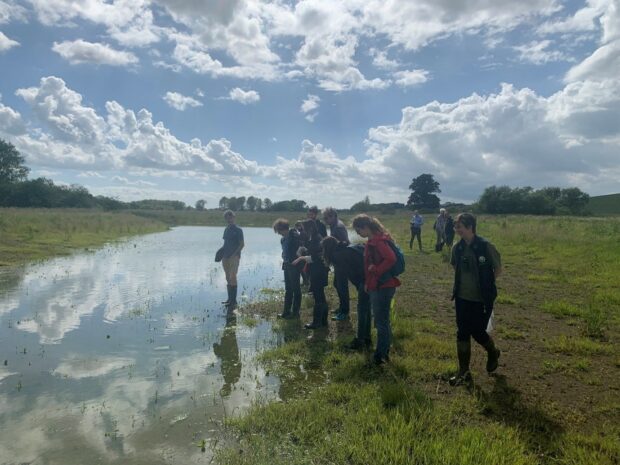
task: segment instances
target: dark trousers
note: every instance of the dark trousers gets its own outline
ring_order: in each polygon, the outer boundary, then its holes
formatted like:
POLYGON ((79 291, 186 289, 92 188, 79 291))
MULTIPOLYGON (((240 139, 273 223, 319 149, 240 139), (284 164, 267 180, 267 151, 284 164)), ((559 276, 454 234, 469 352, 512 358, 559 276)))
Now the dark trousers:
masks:
POLYGON ((286 314, 292 313, 293 314, 299 314, 301 303, 302 295, 300 283, 300 269, 290 264, 285 264, 284 267, 285 292, 284 301, 284 308, 283 313, 286 314))
POLYGON ((357 308, 357 338, 360 342, 369 341, 371 340, 371 303, 369 294, 365 291, 363 281, 357 288, 358 295, 357 308))
POLYGON ((374 318, 375 326, 377 330, 377 344, 375 353, 375 357, 385 358, 389 355, 389 351, 391 343, 392 335, 390 320, 390 312, 391 302, 395 292, 395 288, 389 287, 370 292, 371 305, 374 318))
POLYGON ((349 295, 348 279, 346 275, 346 272, 338 267, 334 267, 334 277, 333 284, 336 289, 339 300, 339 312, 348 315, 350 310, 349 295))
POLYGON ((412 226, 411 231, 411 236, 409 245, 410 249, 412 248, 414 240, 417 237, 420 252, 422 250, 421 233, 421 228, 413 228, 412 226))
POLYGON ((482 345, 487 344, 490 338, 486 330, 491 315, 492 309, 485 309, 485 305, 481 302, 476 302, 462 299, 457 297, 455 301, 457 332, 457 341, 468 342, 472 336, 476 342, 482 345))

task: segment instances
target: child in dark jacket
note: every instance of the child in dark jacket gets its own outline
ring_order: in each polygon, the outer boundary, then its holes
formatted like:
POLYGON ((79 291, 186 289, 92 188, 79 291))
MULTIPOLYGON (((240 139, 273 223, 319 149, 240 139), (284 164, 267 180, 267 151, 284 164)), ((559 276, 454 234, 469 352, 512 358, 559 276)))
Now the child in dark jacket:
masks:
POLYGON ((374 356, 374 362, 379 365, 389 361, 389 353, 392 336, 390 320, 390 311, 391 303, 395 293, 396 287, 400 286, 400 282, 397 278, 390 275, 389 271, 397 261, 397 257, 388 242, 393 240, 384 226, 378 220, 362 213, 354 218, 352 225, 358 235, 367 239, 364 254, 365 286, 370 296, 372 309, 377 330, 377 344, 374 356))
POLYGON ((348 344, 348 348, 356 350, 370 347, 372 343, 371 338, 371 314, 370 297, 364 287, 365 280, 364 271, 363 247, 360 251, 360 245, 349 245, 331 236, 322 240, 322 245, 324 261, 328 265, 333 265, 334 269, 345 279, 349 281, 354 285, 358 292, 357 311, 357 335, 352 342, 348 344))

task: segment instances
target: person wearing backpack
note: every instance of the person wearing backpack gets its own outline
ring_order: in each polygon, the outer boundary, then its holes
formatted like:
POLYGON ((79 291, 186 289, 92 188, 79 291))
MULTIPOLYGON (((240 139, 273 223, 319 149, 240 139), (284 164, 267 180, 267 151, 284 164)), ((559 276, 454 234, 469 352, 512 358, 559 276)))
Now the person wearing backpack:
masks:
POLYGON ((390 313, 391 303, 395 293, 396 287, 400 286, 400 281, 395 275, 404 270, 404 262, 402 252, 398 251, 398 257, 396 251, 396 247, 389 233, 379 220, 364 214, 360 214, 353 219, 352 226, 360 237, 368 239, 365 246, 364 255, 365 287, 370 296, 372 311, 377 331, 377 344, 373 359, 375 364, 380 365, 389 361, 389 354, 392 335, 390 320, 390 313), (393 271, 394 265, 398 265, 402 269, 393 271))
POLYGON ((371 332, 371 310, 370 297, 365 289, 364 262, 364 244, 355 244, 349 245, 347 242, 339 241, 336 237, 330 236, 325 238, 321 241, 324 262, 328 266, 332 265, 346 283, 350 281, 357 290, 358 295, 357 304, 357 330, 356 337, 346 347, 353 350, 369 349, 372 345, 371 332))
POLYGON ((468 213, 462 213, 456 216, 454 231, 462 239, 452 247, 451 263, 455 271, 454 285, 452 298, 455 302, 457 330, 457 354, 459 367, 456 375, 448 381, 453 386, 471 383, 472 379, 469 369, 471 354, 471 337, 487 351, 486 372, 491 373, 497 369, 500 351, 487 331, 488 322, 492 314, 494 301, 497 295, 495 280, 502 272, 500 254, 492 244, 476 234, 476 218, 468 213))

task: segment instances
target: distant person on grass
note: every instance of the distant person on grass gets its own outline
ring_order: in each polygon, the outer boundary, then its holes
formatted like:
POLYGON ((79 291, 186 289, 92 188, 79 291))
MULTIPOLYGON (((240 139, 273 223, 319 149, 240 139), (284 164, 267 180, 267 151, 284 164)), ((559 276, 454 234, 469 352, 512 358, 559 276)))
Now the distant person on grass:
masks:
POLYGON ((311 323, 304 325, 306 329, 316 329, 327 326, 328 306, 325 294, 325 287, 328 283, 328 275, 329 271, 324 262, 322 256, 321 241, 324 237, 319 234, 316 221, 312 219, 308 219, 303 222, 303 229, 306 235, 306 255, 301 256, 292 262, 293 265, 309 264, 310 284, 310 290, 314 298, 313 315, 313 319, 311 323))
POLYGON ((229 309, 234 309, 237 305, 237 275, 241 252, 244 246, 244 238, 242 229, 235 224, 235 215, 233 211, 227 210, 224 214, 224 218, 227 223, 223 236, 224 244, 222 248, 222 263, 226 278, 227 283, 228 299, 222 303, 226 305, 229 309))
POLYGON ((396 287, 401 286, 398 278, 392 276, 389 272, 396 263, 397 258, 388 241, 393 241, 385 227, 377 219, 361 213, 353 219, 352 225, 358 235, 368 239, 364 251, 365 287, 370 296, 372 310, 377 331, 377 344, 373 359, 375 364, 380 365, 388 361, 392 335, 390 320, 390 312, 392 300, 395 294, 396 287))
POLYGON ((445 228, 447 217, 445 208, 441 208, 433 226, 436 233, 436 240, 435 251, 437 252, 441 251, 445 242, 445 228))
POLYGON ((487 332, 488 323, 492 314, 494 301, 497 295, 495 280, 501 273, 501 261, 500 254, 492 244, 476 234, 476 218, 467 212, 456 216, 455 232, 462 239, 452 247, 451 263, 455 271, 454 285, 452 298, 455 302, 457 330, 457 352, 459 368, 457 374, 449 380, 453 386, 470 383, 472 379, 469 369, 471 354, 471 337, 487 351, 486 369, 489 374, 497 369, 500 352, 496 347, 493 340, 487 332))
POLYGON ((445 226, 444 231, 445 242, 448 247, 452 247, 454 240, 455 233, 454 228, 454 220, 450 213, 446 210, 446 222, 445 226))
POLYGON ((341 276, 348 284, 349 280, 357 290, 358 295, 357 304, 357 332, 356 336, 351 343, 346 347, 353 350, 367 349, 371 348, 372 343, 371 336, 371 310, 370 297, 365 289, 364 262, 364 246, 361 244, 350 245, 331 236, 322 240, 323 257, 325 262, 328 266, 333 265, 335 269, 341 270, 341 276))
POLYGON ((418 246, 420 251, 422 251, 421 230, 424 221, 423 217, 419 214, 418 210, 414 210, 413 215, 410 221, 410 226, 411 236, 409 246, 411 251, 413 245, 414 239, 417 237, 418 246))
MULTIPOLYGON (((333 285, 336 289, 339 300, 339 306, 335 313, 336 313, 332 320, 339 321, 343 321, 348 319, 350 310, 348 280, 345 274, 345 270, 334 262, 334 276, 333 285)), ((330 236, 335 238, 346 246, 350 243, 347 230, 345 225, 338 217, 337 211, 333 207, 328 207, 323 210, 323 219, 330 229, 330 236)))
POLYGON ((300 274, 303 264, 294 265, 292 264, 297 258, 297 252, 301 245, 299 232, 296 228, 290 229, 288 220, 279 217, 273 224, 274 232, 281 236, 282 257, 283 261, 282 267, 284 274, 285 289, 284 304, 283 312, 278 317, 286 319, 299 318, 302 297, 300 281, 300 274))

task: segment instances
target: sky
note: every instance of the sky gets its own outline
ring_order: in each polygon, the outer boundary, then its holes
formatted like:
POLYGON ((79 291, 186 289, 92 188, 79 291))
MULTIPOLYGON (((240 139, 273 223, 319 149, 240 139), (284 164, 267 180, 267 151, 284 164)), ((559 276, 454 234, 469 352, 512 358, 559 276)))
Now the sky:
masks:
POLYGON ((192 206, 200 198, 215 208, 222 196, 254 196, 273 200, 302 199, 310 204, 346 208, 368 195, 372 202, 406 202, 412 178, 430 172, 440 184, 442 202, 472 202, 490 185, 578 187, 593 196, 620 191, 620 0, 557 1, 553 0, 340 0, 265 1, 257 0, 0 0, 0 137, 16 146, 31 169, 31 177, 44 176, 59 184, 81 184, 95 194, 130 200, 149 198, 181 200, 192 206))

